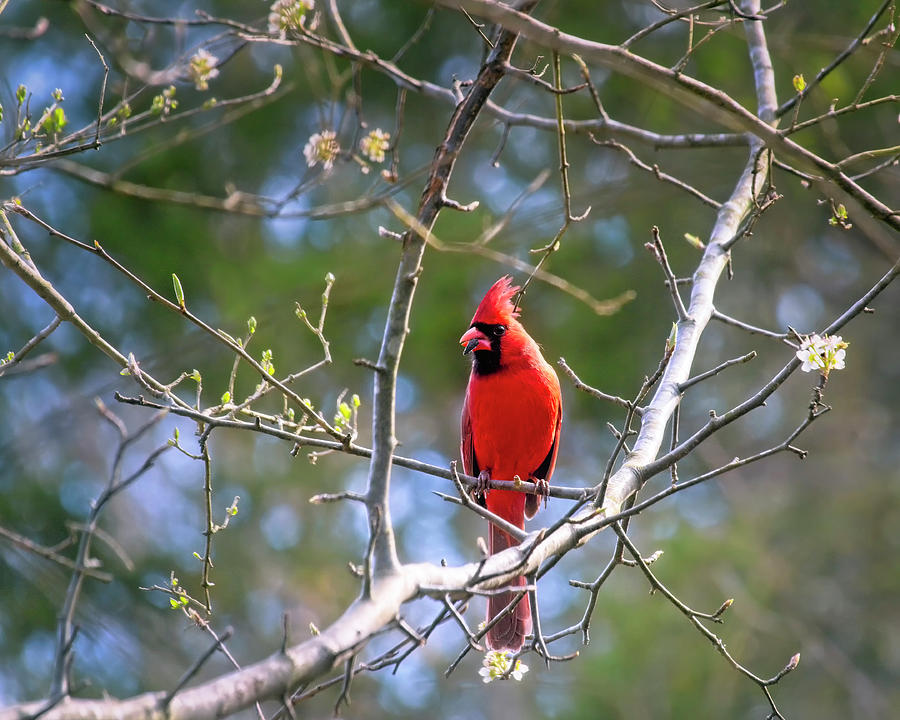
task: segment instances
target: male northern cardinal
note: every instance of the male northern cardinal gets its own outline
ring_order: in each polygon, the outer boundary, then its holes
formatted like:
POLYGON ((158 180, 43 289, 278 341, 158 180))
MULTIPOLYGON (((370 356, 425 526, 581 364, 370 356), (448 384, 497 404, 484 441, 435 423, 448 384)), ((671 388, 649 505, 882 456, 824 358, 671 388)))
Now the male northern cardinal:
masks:
MULTIPOLYGON (((478 477, 488 510, 523 529, 525 516, 532 517, 539 507, 540 495, 500 489, 485 490, 490 479, 512 481, 516 477, 542 485, 548 484, 556 463, 561 419, 560 387, 556 372, 544 359, 537 344, 518 321, 512 298, 519 289, 507 275, 499 279, 488 291, 475 312, 470 327, 459 339, 465 354, 475 351, 461 419, 461 453, 466 474, 478 477)), ((522 647, 525 637, 531 630, 531 611, 526 595, 516 607, 487 632, 487 644, 490 649, 516 651, 522 647)), ((497 553, 518 543, 506 532, 490 524, 490 553, 497 553)), ((499 613, 514 599, 514 591, 489 596, 487 621, 499 613)), ((512 584, 526 585, 525 577, 512 584)))

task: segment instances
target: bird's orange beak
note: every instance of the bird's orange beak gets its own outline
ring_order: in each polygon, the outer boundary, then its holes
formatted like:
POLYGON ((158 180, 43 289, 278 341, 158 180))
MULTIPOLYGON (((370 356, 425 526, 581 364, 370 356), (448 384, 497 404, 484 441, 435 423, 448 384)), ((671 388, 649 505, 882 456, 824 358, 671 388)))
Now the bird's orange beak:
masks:
POLYGON ((464 346, 464 354, 474 351, 481 350, 491 350, 490 341, 486 335, 475 327, 471 327, 467 332, 463 334, 459 341, 460 345, 464 346))

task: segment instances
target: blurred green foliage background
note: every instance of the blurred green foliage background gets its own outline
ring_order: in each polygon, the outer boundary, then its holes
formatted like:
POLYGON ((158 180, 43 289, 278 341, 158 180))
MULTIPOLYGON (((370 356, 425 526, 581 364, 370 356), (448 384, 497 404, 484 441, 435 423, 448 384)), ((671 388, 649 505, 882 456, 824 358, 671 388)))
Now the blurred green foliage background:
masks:
MULTIPOLYGON (((226 123, 218 110, 112 141, 72 159, 137 184, 222 197, 230 186, 245 193, 286 199, 283 218, 260 218, 130 198, 83 182, 51 166, 0 179, 0 196, 15 197, 62 232, 103 247, 154 288, 171 297, 171 273, 179 274, 189 306, 208 323, 238 336, 252 314, 260 326, 250 350, 271 348, 279 376, 319 360, 320 344, 293 315, 295 300, 315 316, 327 271, 336 278, 325 327, 335 361, 297 388, 328 413, 344 387, 362 397, 360 442, 369 438, 371 374, 351 359, 376 357, 398 256, 396 241, 378 236, 377 228, 403 229, 386 207, 319 219, 301 216, 323 205, 358 200, 390 186, 346 160, 327 174, 306 167, 301 150, 311 134, 333 126, 346 146, 356 121, 347 104, 349 64, 311 48, 235 42, 212 28, 144 24, 102 15, 86 4, 21 2, 5 8, 0 27, 30 27, 43 15, 50 25, 38 38, 0 40, 4 143, 12 139, 15 87, 25 83, 37 109, 60 87, 73 128, 95 118, 103 68, 83 33, 94 36, 111 67, 107 105, 136 88, 127 62, 163 70, 204 42, 225 62, 204 94, 182 75, 175 83, 181 111, 265 88, 280 62, 285 81, 276 96, 226 123)), ((643 514, 631 528, 644 553, 665 550, 656 572, 685 603, 711 612, 730 596, 736 601, 719 630, 731 653, 757 674, 770 677, 798 650, 802 664, 773 691, 781 709, 793 718, 887 718, 900 701, 900 441, 899 287, 892 287, 846 330, 848 368, 831 376, 824 399, 835 408, 797 441, 809 458, 781 455, 685 492, 643 514)), ((481 685, 473 655, 447 679, 442 673, 465 643, 457 628, 446 625, 396 673, 359 676, 346 717, 764 718, 763 694, 735 672, 635 570, 619 568, 600 594, 588 644, 575 661, 546 669, 531 656, 525 682, 481 685)), ((366 521, 358 506, 307 504, 313 494, 365 487, 366 462, 346 456, 290 457, 288 444, 219 430, 212 435, 216 516, 240 495, 239 515, 215 540, 214 627, 237 629, 229 647, 240 663, 254 662, 279 648, 285 611, 297 642, 311 622, 324 627, 358 594, 358 583, 345 568, 365 551, 366 521)), ((652 225, 660 226, 676 274, 689 276, 700 257, 682 234, 708 235, 715 212, 580 134, 568 135, 574 212, 593 206, 588 219, 570 229, 548 268, 601 300, 634 289, 636 299, 608 318, 548 284, 531 284, 522 318, 551 361, 563 356, 583 380, 611 393, 630 396, 657 364, 674 315, 658 266, 642 248, 652 225)), ((177 577, 198 595, 203 523, 203 466, 169 450, 151 471, 110 506, 102 523, 129 561, 100 541, 95 552, 116 575, 113 583, 88 582, 78 616, 75 677, 91 681, 83 696, 169 688, 209 642, 159 595, 138 589, 177 577)), ((112 393, 138 394, 133 382, 66 325, 41 347, 58 353, 58 362, 38 372, 0 379, 0 525, 51 546, 85 518, 109 471, 115 434, 93 409, 96 396, 136 428, 149 413, 116 403, 112 393)), ((810 331, 823 327, 882 276, 890 261, 862 232, 828 226, 830 211, 794 177, 775 170, 781 199, 734 252, 735 279, 719 284, 718 309, 764 327, 810 331)), ((458 415, 469 369, 456 343, 484 289, 509 268, 476 254, 428 250, 416 298, 397 399, 400 453, 445 466, 457 453, 458 415)), ((104 336, 163 381, 199 368, 207 404, 218 402, 232 365, 226 352, 99 260, 20 220, 15 227, 42 272, 104 336)), ((522 259, 551 239, 563 217, 555 133, 514 126, 494 167, 503 127, 484 114, 465 147, 449 189, 453 199, 482 203, 472 214, 443 211, 434 232, 443 243, 469 242, 498 220, 542 169, 555 172, 518 210, 489 247, 522 259)), ((0 540, 0 706, 46 694, 58 611, 69 577, 65 570, 0 540)), ((781 101, 790 97, 795 73, 810 79, 859 33, 880 2, 789 2, 766 22, 781 101)), ((403 561, 470 561, 484 524, 431 494, 449 486, 436 478, 395 469, 392 506, 403 561)), ((755 348, 761 356, 693 389, 683 401, 683 433, 755 392, 790 356, 787 346, 714 323, 702 337, 696 372, 755 348)), ((796 374, 768 405, 708 440, 679 469, 684 478, 776 444, 804 418, 815 377, 796 374)), ((461 13, 437 9, 427 30, 398 63, 409 75, 448 87, 477 73, 484 42, 461 13)), ((565 424, 555 483, 596 484, 614 442, 604 424, 621 421, 621 411, 579 394, 563 379, 565 424)), ((593 77, 612 117, 662 133, 720 131, 712 122, 623 77, 594 68, 593 77)), ((445 132, 453 104, 409 92, 400 137, 399 204, 414 211, 429 160, 445 132)), ((648 1, 562 2, 541 2, 536 16, 588 39, 616 43, 660 16, 648 1)), ((604 535, 560 563, 540 584, 544 630, 551 632, 580 619, 587 597, 567 580, 593 580, 608 560, 613 541, 604 535)), ((389 59, 413 34, 428 12, 426 4, 356 0, 340 4, 355 44, 389 59)), ((803 131, 797 139, 829 159, 897 142, 897 105, 887 104, 803 131)), ((633 143, 639 156, 724 201, 745 163, 745 148, 659 150, 633 143)), ((718 33, 695 53, 684 71, 756 107, 745 42, 739 27, 718 33)), ((5 269, 0 275, 0 351, 16 350, 52 319, 52 312, 5 269)), ((877 58, 872 46, 855 54, 802 103, 801 119, 852 100, 877 58)), ((147 15, 193 17, 194 8, 258 24, 268 12, 266 3, 210 0, 196 3, 134 2, 128 8, 147 15)), ((396 86, 381 74, 361 71, 362 112, 367 124, 395 133, 396 86)), ((527 83, 506 79, 492 98, 509 110, 553 117, 553 98, 527 83)), ((670 66, 685 53, 686 27, 675 24, 634 45, 633 51, 670 66)), ((192 423, 169 417, 127 460, 132 469, 176 428, 192 451, 192 423)), ((866 182, 867 189, 897 207, 900 186, 896 166, 866 182)), ((896 92, 900 59, 894 50, 867 98, 896 92)), ((595 117, 589 96, 565 96, 565 113, 576 120, 595 117)), ((544 50, 522 42, 513 58, 521 68, 548 62, 544 50)), ((309 700, 309 716, 330 714, 335 689, 309 700)), ((438 606, 426 600, 407 609, 410 622, 427 621, 438 606)), ((559 516, 566 504, 556 500, 531 526, 559 516)), ((256 379, 241 369, 236 396, 251 391, 256 379)), ((200 676, 220 674, 229 666, 217 657, 200 676)), ((578 68, 568 61, 564 81, 579 83, 578 68)), ((484 608, 475 600, 467 617, 477 625, 484 608)), ((574 636, 558 652, 579 649, 574 636)))

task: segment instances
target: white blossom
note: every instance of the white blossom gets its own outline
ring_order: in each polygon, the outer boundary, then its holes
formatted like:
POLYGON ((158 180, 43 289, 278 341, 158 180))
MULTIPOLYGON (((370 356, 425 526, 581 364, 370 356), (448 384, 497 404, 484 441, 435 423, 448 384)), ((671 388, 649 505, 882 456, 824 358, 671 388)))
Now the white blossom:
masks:
POLYGON ((277 0, 270 7, 268 18, 268 32, 284 37, 289 30, 298 30, 303 26, 307 14, 314 9, 314 0, 277 0))
POLYGON ((385 153, 389 146, 390 133, 377 128, 370 132, 360 140, 360 150, 364 156, 372 162, 379 163, 383 162, 385 158, 385 153))
POLYGON ((796 357, 802 361, 801 370, 805 372, 818 371, 827 377, 830 371, 844 369, 847 343, 843 341, 842 336, 821 336, 817 334, 812 334, 802 339, 800 348, 796 353, 796 357))
POLYGON ((198 91, 204 91, 208 90, 208 82, 219 75, 219 71, 216 66, 218 62, 218 58, 201 47, 190 59, 188 68, 190 77, 198 91))
POLYGON ((340 147, 336 137, 336 133, 332 130, 323 130, 322 132, 313 134, 309 139, 303 150, 304 156, 309 167, 313 167, 321 163, 324 170, 329 170, 332 166, 340 151, 340 147))
POLYGON ((516 658, 514 669, 510 672, 512 657, 506 652, 491 650, 486 653, 483 660, 482 666, 479 670, 479 674, 482 678, 483 683, 489 683, 497 679, 506 679, 507 675, 517 681, 521 681, 524 675, 529 669, 529 667, 516 658))

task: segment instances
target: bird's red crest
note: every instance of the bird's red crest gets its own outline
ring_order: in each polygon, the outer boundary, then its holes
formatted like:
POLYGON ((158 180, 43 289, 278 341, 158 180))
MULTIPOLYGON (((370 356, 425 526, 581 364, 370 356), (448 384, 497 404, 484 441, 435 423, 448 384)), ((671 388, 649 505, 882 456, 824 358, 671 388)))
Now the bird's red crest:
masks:
POLYGON ((472 324, 479 322, 489 324, 507 324, 519 314, 512 301, 513 296, 521 289, 513 284, 510 276, 503 276, 488 290, 478 307, 472 319, 472 324))

